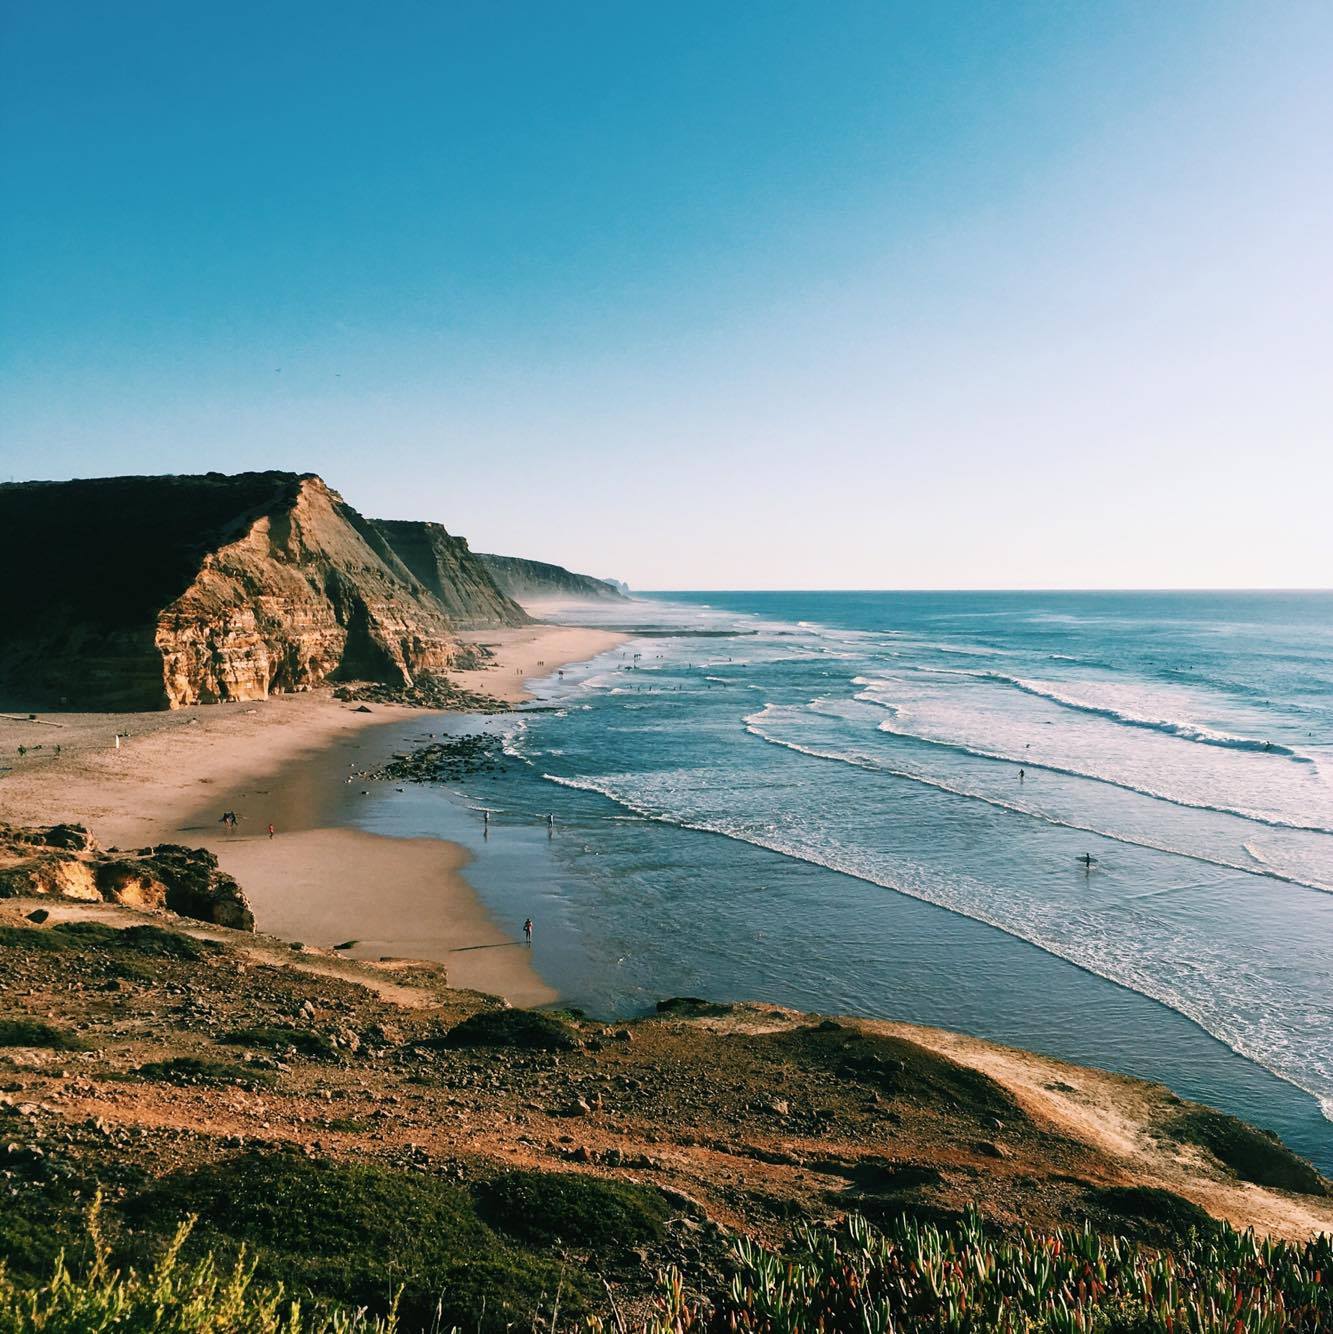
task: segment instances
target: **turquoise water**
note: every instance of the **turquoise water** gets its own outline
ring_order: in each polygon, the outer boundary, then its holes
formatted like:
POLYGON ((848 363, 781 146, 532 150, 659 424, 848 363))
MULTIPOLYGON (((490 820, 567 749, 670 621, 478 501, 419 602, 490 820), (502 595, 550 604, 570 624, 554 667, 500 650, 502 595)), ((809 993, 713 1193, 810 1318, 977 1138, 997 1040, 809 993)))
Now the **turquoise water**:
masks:
POLYGON ((369 818, 380 828, 461 837, 479 857, 471 875, 498 914, 538 919, 537 966, 573 1002, 599 1013, 627 1013, 669 993, 764 999, 827 1012, 882 1015, 939 1024, 1154 1079, 1273 1128, 1328 1169, 1333 1162, 1333 826, 1333 594, 676 593, 598 612, 604 623, 638 627, 641 639, 541 684, 545 711, 472 723, 504 732, 508 768, 449 793, 415 792, 380 800, 369 818), (496 812, 486 839, 475 812, 482 804, 496 812))

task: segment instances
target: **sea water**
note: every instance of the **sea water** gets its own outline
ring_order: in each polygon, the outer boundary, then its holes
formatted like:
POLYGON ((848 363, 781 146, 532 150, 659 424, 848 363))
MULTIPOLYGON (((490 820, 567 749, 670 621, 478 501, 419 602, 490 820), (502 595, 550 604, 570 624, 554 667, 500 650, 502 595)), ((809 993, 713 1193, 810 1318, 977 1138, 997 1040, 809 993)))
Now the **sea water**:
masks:
POLYGON ((538 684, 538 711, 456 724, 500 732, 507 765, 447 791, 380 799, 366 819, 384 830, 460 837, 478 857, 469 875, 498 915, 536 919, 535 964, 569 1002, 604 1015, 633 1012, 668 994, 697 994, 933 1023, 1153 1079, 1276 1130, 1327 1169, 1333 1168, 1333 691, 1333 593, 833 593, 670 593, 568 615, 637 631, 633 642, 538 684))

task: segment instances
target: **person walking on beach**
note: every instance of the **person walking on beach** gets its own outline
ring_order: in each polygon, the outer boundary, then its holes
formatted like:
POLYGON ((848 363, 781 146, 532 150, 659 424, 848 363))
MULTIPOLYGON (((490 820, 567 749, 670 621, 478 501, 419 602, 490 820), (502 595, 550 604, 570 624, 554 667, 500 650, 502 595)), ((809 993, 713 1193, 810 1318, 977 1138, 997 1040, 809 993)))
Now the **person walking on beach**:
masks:
POLYGON ((523 927, 526 944, 530 947, 532 943, 533 925, 532 919, 529 917, 525 919, 523 927))
POLYGON ((270 840, 274 839, 275 833, 275 825, 270 821, 267 826, 267 833, 270 840))

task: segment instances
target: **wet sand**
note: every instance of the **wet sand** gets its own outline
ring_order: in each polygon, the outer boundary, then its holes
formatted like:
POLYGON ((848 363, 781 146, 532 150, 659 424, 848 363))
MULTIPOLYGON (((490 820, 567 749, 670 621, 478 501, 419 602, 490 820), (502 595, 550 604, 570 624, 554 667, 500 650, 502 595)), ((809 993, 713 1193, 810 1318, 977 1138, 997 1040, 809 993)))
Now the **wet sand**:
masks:
MULTIPOLYGON (((363 788, 346 777, 386 759, 406 731, 426 737, 438 715, 391 705, 373 705, 366 714, 322 691, 258 701, 140 714, 49 713, 0 717, 0 820, 18 824, 81 823, 105 846, 137 847, 165 841, 208 847, 246 889, 260 930, 323 948, 356 939, 358 957, 409 956, 445 962, 452 984, 502 995, 515 1004, 538 1004, 556 997, 531 966, 518 924, 495 922, 462 874, 469 854, 442 839, 393 839, 344 826, 363 788), (219 817, 230 808, 241 818, 238 831, 228 836, 219 817)), ((461 686, 513 702, 524 698, 526 681, 607 650, 625 637, 596 630, 542 625, 468 636, 491 647, 495 659, 485 671, 451 673, 461 686)))

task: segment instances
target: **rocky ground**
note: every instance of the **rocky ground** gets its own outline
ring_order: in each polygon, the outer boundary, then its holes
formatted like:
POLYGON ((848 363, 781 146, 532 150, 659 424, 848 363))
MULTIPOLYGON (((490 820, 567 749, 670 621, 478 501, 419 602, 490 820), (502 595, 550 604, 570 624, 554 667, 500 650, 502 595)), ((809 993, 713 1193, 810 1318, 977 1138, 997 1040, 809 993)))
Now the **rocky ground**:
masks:
POLYGON ((83 1211, 100 1185, 115 1241, 129 1259, 152 1253, 184 1213, 200 1214, 200 1245, 257 1244, 276 1275, 326 1297, 380 1303, 391 1274, 449 1288, 461 1319, 482 1308, 528 1320, 557 1287, 565 1308, 642 1308, 663 1265, 678 1264, 694 1284, 716 1283, 733 1233, 780 1241, 800 1222, 857 1213, 954 1219, 972 1203, 1003 1229, 1082 1221, 1161 1243, 1214 1215, 1290 1237, 1333 1228, 1330 1185, 1270 1137, 1153 1086, 927 1030, 798 1014, 781 1008, 670 1000, 651 1018, 611 1026, 567 1014, 506 1010, 481 995, 450 990, 439 967, 398 962, 365 964, 163 914, 41 897, 0 902, 0 1253, 16 1271, 40 1271, 61 1243, 79 1244, 83 1211), (446 1254, 413 1257, 427 1218, 450 1239, 446 1254))

